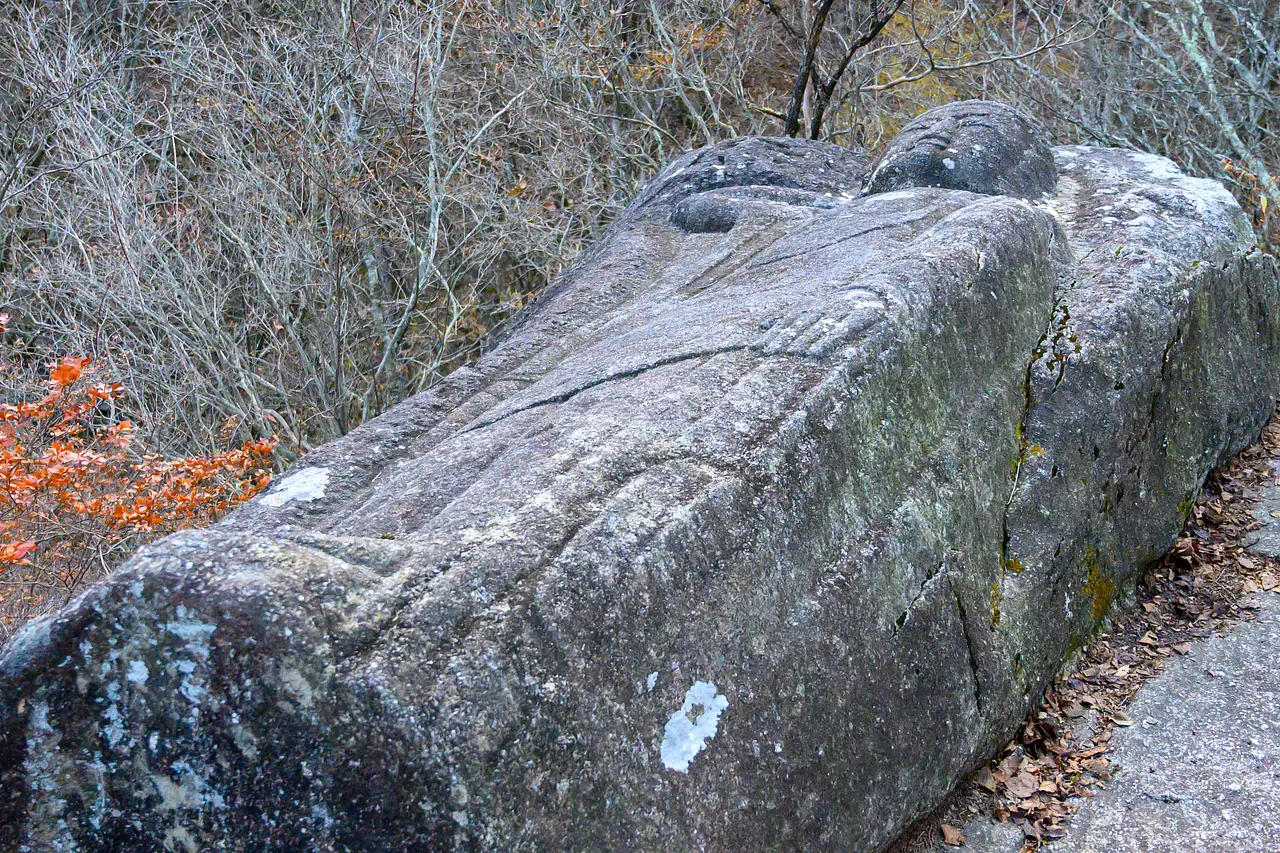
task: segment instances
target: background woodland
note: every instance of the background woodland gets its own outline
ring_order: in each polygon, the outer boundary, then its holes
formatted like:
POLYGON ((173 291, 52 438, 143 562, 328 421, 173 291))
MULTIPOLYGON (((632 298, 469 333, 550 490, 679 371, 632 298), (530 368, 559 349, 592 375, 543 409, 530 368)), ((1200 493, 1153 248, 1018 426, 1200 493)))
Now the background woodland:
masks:
MULTIPOLYGON (((1280 240, 1280 0, 924 2, 845 0, 417 0, 176 0, 3 0, 0 48, 0 308, 4 313, 0 422, 0 582, 22 593, 0 609, 0 624, 10 624, 111 566, 148 536, 207 520, 265 485, 265 471, 357 426, 462 365, 620 213, 647 178, 681 151, 740 134, 799 134, 874 151, 912 117, 937 104, 970 96, 1002 100, 1030 112, 1057 141, 1123 146, 1164 153, 1189 172, 1225 180, 1253 218, 1264 248, 1280 240), (67 453, 100 452, 97 471, 62 500, 30 482, 67 453), (91 493, 126 507, 116 521, 87 515, 70 504, 91 493), (183 464, 207 477, 174 493, 154 468, 183 464), (178 509, 139 514, 131 499, 160 500, 178 509), (68 553, 66 535, 96 530, 68 553)), ((89 471, 75 455, 70 471, 89 471)))

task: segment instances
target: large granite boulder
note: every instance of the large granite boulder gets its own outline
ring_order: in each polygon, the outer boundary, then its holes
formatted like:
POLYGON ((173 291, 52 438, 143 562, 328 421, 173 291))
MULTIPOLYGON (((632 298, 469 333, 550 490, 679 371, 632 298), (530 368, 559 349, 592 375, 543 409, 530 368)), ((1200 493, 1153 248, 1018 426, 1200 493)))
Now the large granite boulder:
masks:
POLYGON ((166 538, 54 616, 31 625, 0 656, 0 848, 5 850, 504 851, 581 850, 878 850, 1006 738, 1061 661, 1093 629, 1138 569, 1170 543, 1205 473, 1252 437, 1273 407, 1280 368, 1280 288, 1275 261, 1252 252, 1248 221, 1220 185, 1183 176, 1166 160, 1117 150, 1058 149, 1056 191, 1044 202, 923 186, 861 196, 865 156, 816 142, 741 139, 685 156, 664 170, 615 225, 476 365, 306 458, 268 493, 216 528, 166 538))

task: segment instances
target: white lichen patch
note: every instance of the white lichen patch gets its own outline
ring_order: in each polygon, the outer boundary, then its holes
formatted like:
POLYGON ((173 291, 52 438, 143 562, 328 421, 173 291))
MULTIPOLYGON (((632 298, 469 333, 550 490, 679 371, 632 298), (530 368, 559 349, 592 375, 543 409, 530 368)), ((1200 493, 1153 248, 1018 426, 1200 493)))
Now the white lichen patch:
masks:
POLYGON ((201 622, 189 617, 184 607, 178 606, 176 614, 179 619, 164 624, 165 629, 185 641, 185 645, 188 650, 202 657, 207 657, 209 653, 209 641, 217 626, 211 623, 201 622))
POLYGON ((729 703, 725 696, 718 693, 715 684, 697 680, 687 691, 682 708, 670 717, 664 728, 664 735, 660 750, 661 758, 666 767, 681 773, 687 773, 689 765, 699 752, 705 748, 707 741, 716 735, 719 718, 729 703))
POLYGON ((138 660, 130 661, 126 677, 128 681, 141 687, 147 683, 149 676, 149 672, 145 662, 138 660))
POLYGON ((309 502, 323 497, 329 480, 330 472, 328 468, 305 468, 295 472, 280 482, 266 495, 258 499, 261 505, 279 507, 291 501, 309 502))
POLYGON ((242 724, 238 715, 232 713, 232 726, 231 731, 233 740, 243 755, 251 761, 256 761, 259 753, 258 748, 258 739, 250 729, 242 724))
POLYGON ((174 814, 174 825, 166 834, 164 849, 176 851, 180 850, 197 851, 202 848, 186 828, 183 816, 192 812, 207 817, 211 811, 227 809, 226 800, 216 786, 212 784, 209 768, 201 766, 193 766, 184 759, 173 763, 170 773, 160 772, 152 773, 150 777, 160 798, 159 808, 174 814))
POLYGON ((206 688, 197 673, 199 666, 197 662, 208 660, 210 653, 210 640, 217 627, 216 625, 199 621, 182 605, 176 609, 177 620, 165 623, 164 628, 184 641, 183 651, 187 657, 183 658, 175 656, 171 665, 184 675, 179 686, 179 692, 192 704, 193 709, 200 704, 207 692, 206 688))
POLYGON ((113 701, 102 711, 102 716, 106 724, 102 728, 103 733, 110 747, 115 748, 124 738, 126 733, 121 713, 117 704, 113 701))

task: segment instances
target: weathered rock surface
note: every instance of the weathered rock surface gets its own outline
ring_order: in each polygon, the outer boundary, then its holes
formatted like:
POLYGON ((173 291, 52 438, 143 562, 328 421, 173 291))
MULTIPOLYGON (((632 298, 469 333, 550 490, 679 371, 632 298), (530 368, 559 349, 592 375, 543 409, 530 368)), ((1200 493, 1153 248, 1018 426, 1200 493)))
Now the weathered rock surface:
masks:
POLYGON ((25 630, 0 659, 0 848, 42 850, 876 850, 1008 736, 1033 696, 1133 572, 1170 543, 1206 471, 1257 433, 1276 396, 1280 305, 1275 264, 1250 253, 1248 222, 1221 186, 1185 178, 1160 158, 1104 150, 1060 149, 1058 191, 1047 203, 922 187, 857 198, 864 157, 819 143, 746 139, 685 156, 667 168, 593 249, 477 364, 309 457, 269 493, 214 529, 169 537, 55 616, 25 630))
POLYGON ((928 186, 1039 200, 1053 193, 1056 181, 1054 156, 1047 142, 1025 115, 1009 106, 993 102, 972 100, 957 102, 930 110, 906 125, 873 164, 867 180, 867 193, 928 186))

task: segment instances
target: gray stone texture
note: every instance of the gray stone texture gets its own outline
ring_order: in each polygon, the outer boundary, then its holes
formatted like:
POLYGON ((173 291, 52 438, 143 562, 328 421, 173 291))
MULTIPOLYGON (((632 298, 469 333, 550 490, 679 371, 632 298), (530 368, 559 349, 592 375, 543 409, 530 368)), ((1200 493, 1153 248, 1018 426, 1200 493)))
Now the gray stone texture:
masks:
POLYGON ((0 850, 878 850, 1005 740, 1052 673, 1120 586, 1171 542, 1205 473, 1257 433, 1276 396, 1280 304, 1275 263, 1251 253, 1248 221, 1220 185, 1182 177, 1163 159, 1111 150, 1060 149, 1058 191, 1045 203, 926 186, 857 197, 866 158, 822 143, 744 139, 686 155, 663 171, 619 220, 475 365, 308 457, 268 493, 213 529, 168 537, 56 615, 31 626, 0 656, 0 850))
POLYGON ((927 186, 1039 200, 1053 193, 1055 182, 1054 156, 1050 146, 1028 117, 1012 107, 987 101, 971 100, 948 104, 928 111, 906 125, 873 163, 866 185, 867 194, 927 186))

